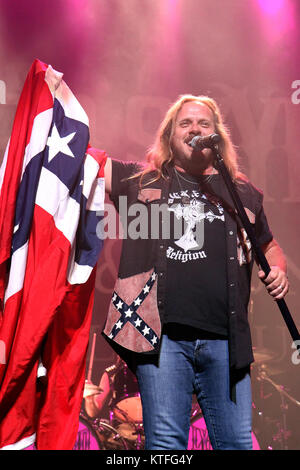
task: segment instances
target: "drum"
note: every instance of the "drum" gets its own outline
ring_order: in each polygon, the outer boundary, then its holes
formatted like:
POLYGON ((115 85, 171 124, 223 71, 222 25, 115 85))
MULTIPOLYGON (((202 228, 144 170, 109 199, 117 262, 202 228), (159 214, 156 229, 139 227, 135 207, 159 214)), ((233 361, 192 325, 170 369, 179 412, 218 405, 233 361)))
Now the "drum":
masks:
POLYGON ((204 419, 201 413, 197 413, 191 420, 191 423, 189 433, 188 447, 186 448, 189 450, 212 450, 212 449, 204 419))
POLYGON ((144 449, 145 440, 144 431, 142 423, 137 424, 130 422, 117 422, 115 425, 118 432, 121 437, 125 439, 128 449, 133 450, 140 450, 144 449))
POLYGON ((120 434, 117 429, 113 427, 105 420, 98 420, 97 424, 97 433, 99 438, 100 444, 102 450, 128 450, 128 446, 126 441, 120 434))
POLYGON ((118 431, 111 426, 107 422, 100 420, 96 420, 92 422, 80 415, 77 437, 73 450, 127 450, 126 442, 118 432, 118 431))
POLYGON ((88 420, 81 416, 79 420, 79 425, 75 444, 72 450, 101 450, 100 440, 97 432, 92 423, 88 421, 88 420))
MULTIPOLYGON (((73 450, 127 450, 128 448, 126 442, 116 429, 111 426, 106 422, 101 420, 96 420, 92 422, 83 415, 80 415, 77 435, 73 450)), ((34 444, 24 450, 37 450, 34 444)))
POLYGON ((137 379, 134 374, 130 371, 125 363, 123 363, 116 373, 113 382, 113 396, 111 404, 115 418, 122 422, 127 422, 142 423, 142 408, 137 379))
MULTIPOLYGON (((209 438, 208 433, 204 419, 201 412, 197 413, 191 420, 190 430, 189 431, 188 450, 213 450, 209 438)), ((252 431, 253 450, 260 450, 260 447, 254 433, 252 431)))

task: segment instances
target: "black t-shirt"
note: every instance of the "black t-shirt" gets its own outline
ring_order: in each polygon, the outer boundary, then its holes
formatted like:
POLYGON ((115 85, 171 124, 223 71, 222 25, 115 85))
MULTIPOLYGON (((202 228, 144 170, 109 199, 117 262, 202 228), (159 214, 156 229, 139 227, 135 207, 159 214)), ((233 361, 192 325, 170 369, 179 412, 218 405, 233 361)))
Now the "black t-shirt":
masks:
MULTIPOLYGON (((241 223, 235 213, 234 205, 224 183, 223 177, 212 178, 212 183, 218 180, 222 199, 224 201, 225 215, 224 237, 227 275, 227 293, 228 329, 230 365, 237 368, 244 367, 253 361, 250 330, 247 315, 247 308, 250 292, 251 271, 254 259, 245 231, 241 227, 241 223)), ((172 245, 168 243, 169 237, 162 236, 145 239, 141 237, 136 238, 124 237, 116 286, 117 292, 122 295, 126 289, 130 290, 133 299, 140 293, 136 281, 138 275, 150 272, 154 267, 157 273, 157 287, 156 291, 152 289, 149 294, 153 301, 147 311, 143 312, 145 320, 150 323, 157 318, 159 312, 161 324, 165 325, 167 282, 167 264, 166 249, 172 245), (156 310, 155 300, 157 300, 158 312, 156 310)), ((143 180, 143 184, 136 178, 127 179, 142 169, 141 163, 112 160, 112 189, 111 198, 117 210, 123 210, 123 199, 121 205, 119 197, 125 195, 127 202, 128 211, 139 202, 150 212, 156 204, 165 206, 172 182, 176 176, 171 165, 165 166, 164 173, 165 178, 155 179, 156 171, 150 172, 143 180)), ((273 235, 269 228, 263 207, 263 194, 248 181, 244 178, 236 181, 236 188, 256 235, 258 244, 263 245, 272 241, 273 235)), ((130 336, 127 329, 121 328, 115 339, 109 342, 120 355, 124 354, 124 350, 138 351, 136 341, 141 333, 132 329, 130 336)), ((190 327, 183 328, 183 323, 190 323, 191 329, 195 328, 183 313, 187 309, 182 309, 177 322, 180 326, 181 337, 189 330, 186 336, 190 336, 190 327)), ((111 325, 114 325, 116 312, 112 304, 104 330, 107 339, 111 331, 111 325)), ((158 225, 161 233, 166 212, 165 208, 160 214, 158 225)), ((179 298, 178 293, 181 283, 175 279, 175 299, 179 298)), ((218 222, 211 216, 212 226, 218 222)), ((173 243, 173 248, 177 250, 179 246, 173 243)), ((169 334, 172 323, 167 326, 169 334)), ((197 188, 196 184, 191 184, 191 188, 197 188)), ((222 277, 221 282, 226 282, 226 278, 222 277)), ((172 240, 178 241, 179 235, 172 240)), ((202 332, 196 331, 197 337, 202 332)), ((220 215, 219 210, 213 213, 220 215)), ((211 334, 203 333, 211 338, 211 334)), ((152 353, 156 354, 158 347, 152 353)))
POLYGON ((228 332, 227 299, 226 248, 224 209, 215 194, 219 193, 218 189, 221 177, 217 174, 203 177, 197 180, 189 175, 179 173, 175 174, 170 189, 168 202, 170 214, 171 230, 166 252, 167 262, 166 322, 185 324, 200 329, 225 336, 228 332))

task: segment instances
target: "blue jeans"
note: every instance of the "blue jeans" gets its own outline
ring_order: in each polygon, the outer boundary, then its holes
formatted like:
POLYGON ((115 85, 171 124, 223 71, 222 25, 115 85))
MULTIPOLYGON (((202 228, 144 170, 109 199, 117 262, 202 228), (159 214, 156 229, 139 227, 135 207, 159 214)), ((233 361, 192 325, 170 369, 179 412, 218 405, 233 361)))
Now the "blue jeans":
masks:
POLYGON ((150 358, 136 366, 136 372, 140 390, 143 409, 143 419, 145 434, 145 449, 161 449, 172 450, 187 449, 193 393, 195 393, 204 418, 213 449, 237 449, 252 450, 251 428, 252 422, 251 384, 250 380, 249 367, 234 374, 230 373, 229 365, 228 344, 227 339, 187 339, 182 340, 172 339, 170 334, 163 334, 159 362, 158 364, 150 358))

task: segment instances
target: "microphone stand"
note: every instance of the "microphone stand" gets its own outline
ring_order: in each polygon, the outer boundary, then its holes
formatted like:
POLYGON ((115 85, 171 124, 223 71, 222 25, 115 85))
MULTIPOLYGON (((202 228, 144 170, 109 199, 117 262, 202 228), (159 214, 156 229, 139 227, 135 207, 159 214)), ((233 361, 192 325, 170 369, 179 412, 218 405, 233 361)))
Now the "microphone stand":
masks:
MULTIPOLYGON (((266 278, 271 270, 267 260, 259 244, 249 220, 237 191, 226 166, 223 159, 218 150, 218 145, 214 144, 211 148, 214 152, 217 168, 222 176, 234 203, 236 209, 244 228, 246 231, 259 264, 265 275, 266 278)), ((284 320, 297 349, 300 351, 300 336, 296 326, 291 315, 284 299, 283 298, 276 300, 284 320)))

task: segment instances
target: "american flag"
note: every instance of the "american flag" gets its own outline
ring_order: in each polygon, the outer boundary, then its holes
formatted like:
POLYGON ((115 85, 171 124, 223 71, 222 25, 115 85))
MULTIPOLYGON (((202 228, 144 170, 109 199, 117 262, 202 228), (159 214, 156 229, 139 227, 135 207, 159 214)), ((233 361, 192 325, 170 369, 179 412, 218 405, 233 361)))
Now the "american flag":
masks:
POLYGON ((104 203, 104 178, 105 152, 89 147, 89 125, 87 115, 59 73, 39 60, 35 60, 30 69, 18 104, 11 135, 0 171, 0 300, 1 304, 0 347, 0 449, 23 449, 35 442, 38 449, 72 449, 76 438, 85 374, 85 364, 92 310, 96 266, 103 241, 96 235, 97 225, 103 217, 104 203), (42 385, 37 379, 41 366, 47 370, 47 385, 42 385))

